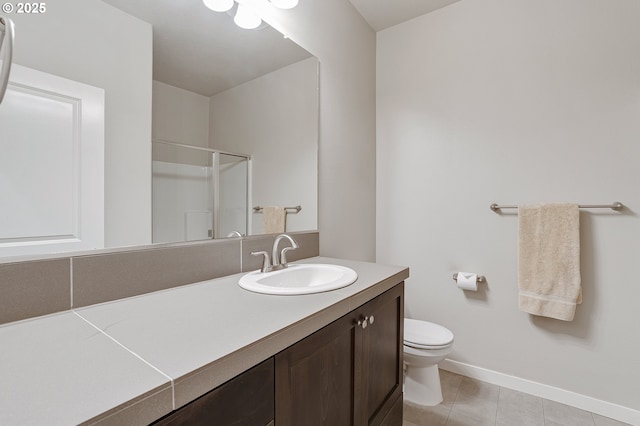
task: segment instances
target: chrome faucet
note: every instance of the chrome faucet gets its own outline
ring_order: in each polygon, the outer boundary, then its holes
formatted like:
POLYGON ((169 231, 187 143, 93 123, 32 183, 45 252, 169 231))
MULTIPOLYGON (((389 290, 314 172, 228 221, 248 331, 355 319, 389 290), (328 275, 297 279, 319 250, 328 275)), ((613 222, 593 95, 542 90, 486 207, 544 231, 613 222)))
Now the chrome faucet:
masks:
POLYGON ((299 247, 295 240, 290 236, 286 234, 280 234, 275 239, 272 251, 272 270, 276 270, 280 269, 287 268, 286 252, 292 250, 296 249, 299 247), (278 258, 278 246, 280 242, 284 238, 288 239, 292 246, 286 247, 280 252, 280 256, 278 258))
POLYGON ((268 252, 264 251, 261 251, 257 252, 251 252, 251 255, 258 256, 262 255, 263 257, 263 262, 262 266, 260 270, 261 273, 271 272, 272 268, 268 252))
POLYGON ((295 240, 290 236, 286 234, 281 234, 276 237, 273 246, 271 260, 267 251, 263 251, 255 252, 251 252, 252 255, 257 256, 263 256, 263 263, 261 268, 261 272, 264 273, 283 269, 289 267, 286 258, 286 252, 292 250, 296 249, 299 247, 295 240), (278 248, 280 241, 284 238, 289 239, 291 246, 283 248, 278 256, 278 248))

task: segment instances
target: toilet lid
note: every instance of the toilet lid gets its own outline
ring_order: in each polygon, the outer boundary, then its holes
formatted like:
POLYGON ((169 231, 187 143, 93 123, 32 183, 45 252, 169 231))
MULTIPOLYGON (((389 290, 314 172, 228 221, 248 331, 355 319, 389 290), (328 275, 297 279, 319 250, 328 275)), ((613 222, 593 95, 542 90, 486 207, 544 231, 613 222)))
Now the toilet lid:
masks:
POLYGON ((447 346, 453 342, 454 336, 452 332, 446 328, 437 324, 429 322, 405 318, 404 323, 404 342, 409 346, 420 348, 421 347, 428 349, 441 346, 447 346))

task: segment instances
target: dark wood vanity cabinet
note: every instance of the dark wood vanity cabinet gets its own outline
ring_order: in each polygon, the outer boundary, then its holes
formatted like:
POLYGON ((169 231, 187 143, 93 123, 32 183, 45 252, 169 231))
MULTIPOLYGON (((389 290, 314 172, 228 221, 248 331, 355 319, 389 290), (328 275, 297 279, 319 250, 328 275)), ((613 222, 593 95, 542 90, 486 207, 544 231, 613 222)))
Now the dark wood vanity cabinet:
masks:
POLYGON ((399 284, 311 335, 174 412, 157 421, 154 425, 173 426, 181 425, 260 426, 278 426, 363 426, 368 425, 402 426, 402 371, 404 304, 404 282, 399 284))
POLYGON ((402 425, 402 362, 403 344, 402 327, 404 317, 403 282, 308 337, 288 348, 275 356, 275 422, 277 426, 322 425, 402 425))
POLYGON ((173 426, 198 426, 224 425, 229 426, 272 426, 274 417, 274 358, 269 359, 234 378, 204 395, 192 402, 157 421, 152 425, 173 426))

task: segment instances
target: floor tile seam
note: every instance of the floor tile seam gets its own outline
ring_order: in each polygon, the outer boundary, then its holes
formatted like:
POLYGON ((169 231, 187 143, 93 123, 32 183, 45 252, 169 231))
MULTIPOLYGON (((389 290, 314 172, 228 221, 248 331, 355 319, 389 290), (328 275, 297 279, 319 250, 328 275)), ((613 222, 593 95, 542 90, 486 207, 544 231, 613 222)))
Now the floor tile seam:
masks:
MULTIPOLYGON (((547 416, 544 407, 544 401, 547 401, 551 403, 556 402, 545 398, 542 398, 542 399, 543 418, 545 426, 547 423, 547 416)), ((595 419, 593 416, 594 413, 586 410, 582 410, 575 407, 569 406, 570 407, 575 408, 588 414, 589 414, 590 417, 592 421, 592 426, 596 426, 595 419)), ((562 404, 565 405, 567 404, 562 404)))
POLYGON ((500 405, 500 396, 502 391, 502 387, 500 386, 498 386, 498 395, 496 405, 495 415, 494 426, 497 426, 498 422, 498 413, 500 405))
POLYGON ((119 346, 137 358, 145 364, 169 380, 171 388, 172 394, 172 409, 175 410, 176 409, 175 402, 175 386, 174 379, 167 374, 162 371, 137 353, 120 342, 112 336, 76 311, 75 309, 70 310, 81 319, 89 325, 105 336, 119 346))
MULTIPOLYGON (((540 407, 542 418, 542 426, 544 426, 546 425, 546 421, 544 409, 544 398, 537 396, 536 396, 539 400, 540 407)), ((528 394, 526 395, 532 395, 530 394, 526 393, 528 394)))
MULTIPOLYGON (((499 385, 498 390, 498 404, 496 408, 496 416, 495 425, 497 426, 499 425, 498 421, 499 421, 498 415, 500 408, 500 396, 502 392, 505 388, 499 385)), ((539 402, 542 409, 542 424, 539 426, 545 426, 546 424, 546 419, 544 415, 544 409, 543 398, 538 398, 540 402, 539 402)), ((531 394, 526 394, 529 395, 531 394)))
MULTIPOLYGON (((454 404, 451 404, 448 409, 447 411, 447 415, 445 423, 445 426, 447 425, 451 416, 451 414, 453 407, 454 404)), ((456 395, 457 397, 457 394, 456 395)))
POLYGON ((445 426, 449 424, 449 421, 451 417, 451 414, 456 403, 458 395, 460 391, 460 387, 462 382, 462 380, 461 380, 456 387, 455 395, 453 399, 453 401, 450 406, 447 413, 447 418, 445 422, 445 426))
MULTIPOLYGON (((550 400, 546 398, 539 397, 542 408, 542 413, 544 424, 545 426, 549 420, 545 411, 544 402, 546 401, 550 403, 556 403, 556 401, 550 400)), ((592 426, 597 426, 594 415, 597 413, 586 410, 580 409, 572 406, 568 406, 574 408, 589 414, 592 420, 592 426)), ((456 392, 456 396, 452 405, 455 404, 459 390, 459 386, 456 392)), ((488 383, 481 380, 475 379, 471 380, 476 380, 483 383, 488 383)), ((500 389, 504 388, 499 386, 499 390, 500 389)), ((499 405, 499 398, 498 403, 499 405)), ((527 394, 530 395, 532 394, 527 394)), ((567 404, 562 404, 565 405, 567 404)), ((496 420, 497 422, 497 417, 496 420)))

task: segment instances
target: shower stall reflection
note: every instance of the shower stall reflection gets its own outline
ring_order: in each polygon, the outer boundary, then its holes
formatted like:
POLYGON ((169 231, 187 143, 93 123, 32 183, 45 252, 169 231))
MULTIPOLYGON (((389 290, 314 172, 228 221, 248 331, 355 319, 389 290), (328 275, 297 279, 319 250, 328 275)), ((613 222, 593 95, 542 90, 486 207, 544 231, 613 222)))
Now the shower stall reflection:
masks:
POLYGON ((154 140, 153 151, 152 183, 153 187, 153 243, 161 243, 199 240, 241 235, 246 235, 249 228, 249 188, 250 156, 163 141, 154 140))

